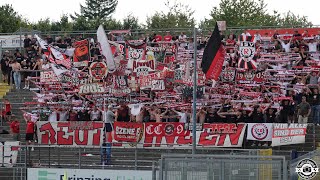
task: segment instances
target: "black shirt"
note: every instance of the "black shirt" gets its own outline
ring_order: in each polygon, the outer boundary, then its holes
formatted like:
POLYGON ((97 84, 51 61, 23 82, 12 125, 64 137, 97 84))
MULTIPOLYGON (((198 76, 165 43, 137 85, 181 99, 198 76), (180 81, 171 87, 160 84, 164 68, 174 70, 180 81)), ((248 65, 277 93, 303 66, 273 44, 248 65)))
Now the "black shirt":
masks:
POLYGON ((263 115, 264 116, 262 112, 260 112, 254 111, 251 116, 253 122, 256 123, 263 123, 264 121, 263 115))
POLYGON ((29 38, 25 38, 27 39, 24 39, 24 48, 32 47, 31 46, 31 40, 29 38))

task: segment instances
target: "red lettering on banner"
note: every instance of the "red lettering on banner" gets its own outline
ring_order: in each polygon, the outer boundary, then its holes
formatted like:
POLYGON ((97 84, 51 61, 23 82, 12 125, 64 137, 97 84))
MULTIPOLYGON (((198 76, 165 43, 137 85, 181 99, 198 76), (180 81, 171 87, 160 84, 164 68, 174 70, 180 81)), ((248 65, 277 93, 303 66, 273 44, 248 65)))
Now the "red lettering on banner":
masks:
POLYGON ((68 133, 70 133, 75 132, 69 128, 70 124, 68 123, 58 123, 57 126, 59 130, 58 129, 57 136, 57 141, 59 145, 73 145, 73 136, 71 135, 66 134, 66 130, 65 132, 64 127, 68 129, 67 132, 68 133))
MULTIPOLYGON (((159 147, 164 144, 170 145, 174 145, 179 137, 181 137, 185 136, 186 132, 188 132, 183 129, 183 123, 145 123, 145 130, 144 147, 151 147, 154 145, 155 147, 159 147)), ((180 140, 178 141, 183 141, 181 140, 180 140)))
POLYGON ((80 137, 80 133, 79 131, 81 130, 75 130, 75 141, 74 139, 75 144, 80 145, 88 145, 88 135, 89 137, 88 132, 88 130, 82 130, 83 132, 82 131, 82 136, 83 140, 81 142, 80 137))
POLYGON ((40 128, 40 132, 45 132, 45 133, 41 135, 41 139, 42 141, 38 143, 45 144, 55 144, 57 142, 55 136, 56 138, 56 133, 50 122, 43 124, 40 128))
POLYGON ((234 124, 204 124, 204 130, 200 135, 198 145, 207 146, 225 146, 227 135, 230 139, 230 145, 238 145, 243 129, 245 126, 244 124, 240 124, 237 126, 234 124), (211 127, 209 126, 213 126, 217 128, 213 131, 214 132, 210 131, 211 127))
POLYGON ((93 123, 93 126, 95 130, 96 128, 97 132, 93 134, 93 138, 92 145, 95 146, 99 146, 101 141, 101 134, 103 131, 104 124, 102 123, 93 123))
POLYGON ((101 138, 103 130, 104 124, 101 122, 64 122, 48 123, 38 122, 39 143, 44 144, 60 145, 81 146, 91 145, 96 146, 101 146, 101 138))
POLYGON ((142 61, 133 61, 133 68, 132 68, 134 72, 137 68, 142 67, 148 67, 153 70, 155 69, 154 62, 154 60, 150 60, 146 61, 144 60, 140 60, 142 61))

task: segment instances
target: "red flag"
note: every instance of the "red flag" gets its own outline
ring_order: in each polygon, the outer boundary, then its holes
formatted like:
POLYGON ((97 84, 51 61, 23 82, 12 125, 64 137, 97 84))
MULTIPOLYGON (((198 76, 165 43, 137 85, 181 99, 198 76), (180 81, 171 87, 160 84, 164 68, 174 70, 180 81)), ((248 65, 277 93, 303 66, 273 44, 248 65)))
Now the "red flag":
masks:
POLYGON ((217 81, 219 77, 222 70, 223 65, 225 56, 225 50, 223 44, 221 43, 221 39, 222 39, 219 31, 217 23, 216 24, 215 28, 208 42, 203 54, 202 64, 201 65, 202 69, 205 74, 207 79, 212 79, 216 81, 217 81))

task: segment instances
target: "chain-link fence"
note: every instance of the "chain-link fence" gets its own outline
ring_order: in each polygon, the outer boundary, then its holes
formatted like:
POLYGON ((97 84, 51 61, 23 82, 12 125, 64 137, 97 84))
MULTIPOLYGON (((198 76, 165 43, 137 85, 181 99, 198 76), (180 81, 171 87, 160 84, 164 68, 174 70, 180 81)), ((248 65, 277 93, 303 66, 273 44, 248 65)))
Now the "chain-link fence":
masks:
POLYGON ((234 155, 230 156, 224 155, 190 155, 182 154, 180 155, 163 155, 160 161, 159 180, 209 180, 218 179, 223 180, 227 179, 232 180, 255 180, 260 179, 264 180, 274 179, 285 180, 288 178, 287 171, 287 162, 284 156, 244 156, 234 155))

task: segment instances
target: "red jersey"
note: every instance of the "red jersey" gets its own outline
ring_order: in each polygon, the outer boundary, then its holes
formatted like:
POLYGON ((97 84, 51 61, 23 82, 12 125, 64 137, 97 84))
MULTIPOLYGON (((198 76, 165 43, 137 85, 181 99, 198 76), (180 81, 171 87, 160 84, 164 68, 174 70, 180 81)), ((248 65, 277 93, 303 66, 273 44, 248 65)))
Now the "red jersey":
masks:
POLYGON ((156 35, 155 38, 156 42, 162 41, 162 36, 160 35, 156 35))
POLYGON ((34 122, 30 121, 28 121, 27 124, 26 133, 29 134, 29 133, 32 134, 34 133, 34 122))
POLYGON ((164 37, 164 41, 171 41, 172 40, 172 36, 171 35, 167 35, 165 36, 164 37))
POLYGON ((10 103, 6 103, 5 106, 5 113, 11 112, 11 104, 10 103))
POLYGON ((17 121, 13 121, 12 123, 11 121, 10 127, 13 133, 19 133, 20 131, 20 123, 17 121))

